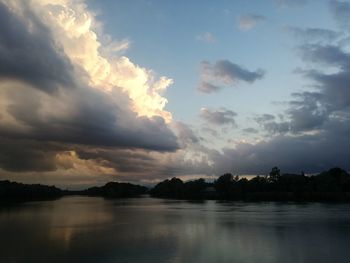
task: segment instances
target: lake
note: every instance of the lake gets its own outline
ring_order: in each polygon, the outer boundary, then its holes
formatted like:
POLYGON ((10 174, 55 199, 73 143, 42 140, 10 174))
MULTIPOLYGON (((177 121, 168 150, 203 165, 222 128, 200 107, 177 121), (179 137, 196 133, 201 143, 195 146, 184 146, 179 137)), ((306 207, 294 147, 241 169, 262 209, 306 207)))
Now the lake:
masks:
POLYGON ((350 234, 350 204, 330 204, 310 203, 302 204, 265 202, 267 203, 221 202, 214 201, 192 202, 148 198, 132 199, 106 200, 102 198, 73 196, 51 201, 40 201, 0 206, 0 262, 50 262, 116 262, 120 263, 181 262, 205 263, 209 262, 270 263, 276 262, 295 263, 349 262, 350 234))

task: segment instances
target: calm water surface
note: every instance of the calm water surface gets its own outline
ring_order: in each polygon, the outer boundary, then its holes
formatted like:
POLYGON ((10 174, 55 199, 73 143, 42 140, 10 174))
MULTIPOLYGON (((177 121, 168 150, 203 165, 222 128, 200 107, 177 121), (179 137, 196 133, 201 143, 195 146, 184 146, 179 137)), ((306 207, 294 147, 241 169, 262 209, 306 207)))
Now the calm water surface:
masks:
POLYGON ((78 197, 66 197, 55 201, 34 202, 0 207, 0 262, 116 262, 120 263, 129 262, 135 263, 160 262, 190 262, 199 263, 214 262, 271 263, 275 262, 296 263, 349 262, 350 242, 350 205, 315 204, 243 203, 239 202, 225 203, 210 201, 196 203, 146 198, 140 199, 106 200, 100 198, 78 197))

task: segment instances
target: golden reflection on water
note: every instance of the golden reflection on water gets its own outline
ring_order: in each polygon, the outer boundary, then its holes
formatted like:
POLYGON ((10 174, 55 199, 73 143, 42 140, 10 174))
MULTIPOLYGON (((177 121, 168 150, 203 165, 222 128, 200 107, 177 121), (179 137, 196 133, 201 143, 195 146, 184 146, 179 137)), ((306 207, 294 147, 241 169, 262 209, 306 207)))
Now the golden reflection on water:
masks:
POLYGON ((101 227, 105 227, 112 222, 113 218, 110 212, 106 207, 106 202, 102 199, 96 198, 92 205, 89 199, 78 197, 74 197, 74 201, 69 198, 63 198, 58 202, 54 202, 52 208, 53 213, 49 221, 49 231, 48 235, 50 240, 64 246, 65 250, 68 250, 72 239, 79 234, 90 231, 94 228, 101 227))

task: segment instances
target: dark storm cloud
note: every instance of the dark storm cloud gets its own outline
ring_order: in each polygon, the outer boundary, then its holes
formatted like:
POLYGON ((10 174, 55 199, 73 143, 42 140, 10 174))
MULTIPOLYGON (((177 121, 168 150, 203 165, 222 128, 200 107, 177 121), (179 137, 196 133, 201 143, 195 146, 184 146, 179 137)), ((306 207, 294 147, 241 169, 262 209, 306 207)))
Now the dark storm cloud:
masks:
POLYGON ((0 35, 0 79, 15 79, 29 83, 32 87, 37 88, 46 92, 53 92, 59 87, 64 87, 73 88, 75 85, 74 80, 71 74, 73 68, 68 59, 60 48, 53 42, 50 32, 37 18, 26 5, 23 0, 24 18, 17 14, 2 2, 0 2, 0 22, 1 26, 0 35))
POLYGON ((288 33, 289 33, 299 40, 305 42, 323 42, 321 41, 330 42, 335 41, 337 38, 341 36, 341 33, 332 30, 319 28, 303 28, 288 26, 284 28, 288 33))
POLYGON ((222 86, 234 85, 240 82, 240 81, 244 81, 248 83, 252 83, 259 79, 263 77, 265 73, 262 69, 258 69, 255 71, 250 71, 239 65, 231 62, 228 60, 219 60, 212 64, 207 61, 202 61, 200 65, 201 67, 201 80, 199 85, 198 90, 205 93, 209 93, 216 92, 220 90, 222 86))
POLYGON ((90 86, 83 81, 83 77, 77 73, 61 49, 55 45, 50 32, 30 10, 23 1, 22 12, 15 12, 4 4, 0 2, 0 22, 2 26, 0 33, 0 106, 3 110, 0 117, 0 137, 2 146, 0 156, 0 168, 13 171, 50 171, 56 169, 54 158, 58 151, 67 151, 74 145, 83 145, 105 147, 113 147, 127 149, 144 149, 156 151, 176 151, 179 147, 176 136, 161 117, 146 118, 137 116, 131 109, 131 102, 127 95, 119 91, 109 94, 90 86), (53 150, 49 147, 41 147, 52 143, 60 143, 60 150, 53 150))
POLYGON ((56 166, 55 159, 56 154, 65 149, 62 147, 49 142, 38 143, 35 141, 30 140, 10 139, 0 138, 0 167, 5 170, 17 172, 32 171, 51 171, 56 170, 56 166))
POLYGON ((346 169, 350 169, 348 158, 348 147, 350 144, 350 140, 348 136, 332 132, 325 132, 314 135, 292 136, 287 136, 283 135, 275 137, 271 140, 260 142, 256 144, 240 144, 234 149, 224 148, 222 153, 212 151, 211 156, 215 164, 215 169, 219 174, 229 171, 241 174, 267 174, 273 166, 279 166, 283 172, 297 172, 304 171, 309 173, 318 172, 336 166, 344 167, 346 169))
POLYGON ((118 174, 121 173, 136 174, 140 174, 155 173, 159 168, 159 164, 155 158, 151 156, 148 152, 140 150, 136 151, 132 151, 127 149, 97 149, 82 147, 77 147, 76 151, 79 157, 80 158, 86 160, 94 160, 102 166, 107 167, 114 168, 118 174))
POLYGON ((329 3, 330 10, 334 18, 338 23, 341 26, 348 30, 349 29, 350 21, 350 3, 345 1, 341 1, 331 0, 329 3))
MULTIPOLYGON (((97 90, 89 89, 78 89, 70 91, 63 97, 46 95, 39 92, 33 91, 29 94, 25 94, 26 86, 22 90, 18 87, 16 92, 12 91, 7 100, 12 103, 8 108, 7 112, 19 122, 30 128, 29 132, 25 129, 10 129, 0 124, 0 135, 11 138, 23 138, 41 141, 56 141, 73 144, 80 144, 102 146, 109 146, 129 148, 142 148, 161 151, 175 151, 178 147, 177 138, 167 126, 163 119, 159 117, 148 118, 144 117, 138 117, 124 105, 119 105, 124 107, 119 107, 111 96, 97 90), (43 102, 51 104, 52 107, 62 107, 69 111, 68 115, 61 115, 48 111, 43 113, 43 102), (69 97, 68 101, 64 101, 65 97, 69 97)), ((121 96, 124 94, 114 94, 121 96)))
POLYGON ((210 124, 217 125, 228 125, 228 124, 232 125, 236 125, 235 119, 234 118, 238 115, 234 111, 226 109, 227 108, 222 108, 215 110, 214 109, 202 108, 200 113, 200 117, 208 123, 210 124))

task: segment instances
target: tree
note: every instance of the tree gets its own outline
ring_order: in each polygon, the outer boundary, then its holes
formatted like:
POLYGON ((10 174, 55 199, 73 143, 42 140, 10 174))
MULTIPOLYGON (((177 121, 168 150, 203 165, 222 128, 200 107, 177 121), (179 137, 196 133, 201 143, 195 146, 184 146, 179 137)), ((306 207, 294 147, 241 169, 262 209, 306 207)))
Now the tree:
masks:
POLYGON ((270 172, 268 177, 268 181, 272 183, 277 182, 280 178, 280 169, 278 167, 274 167, 270 170, 272 171, 270 172))
POLYGON ((233 185, 235 182, 231 173, 228 173, 221 176, 214 182, 214 186, 216 190, 221 196, 226 197, 232 194, 233 186, 233 185))

